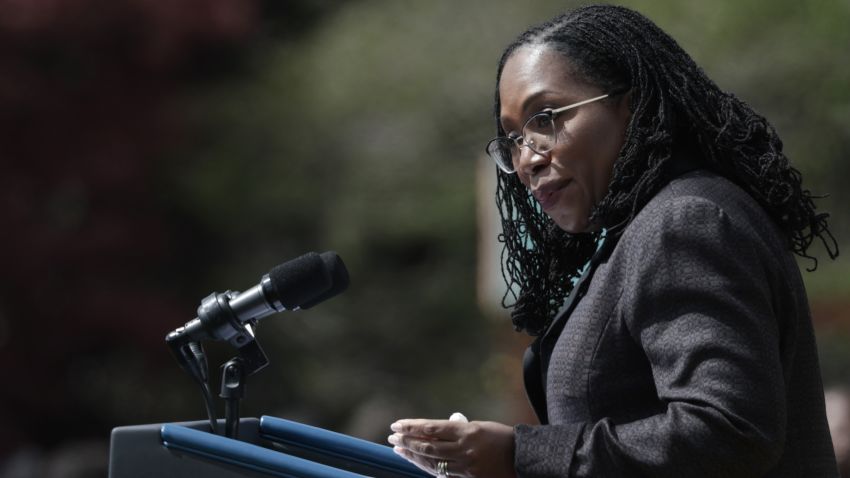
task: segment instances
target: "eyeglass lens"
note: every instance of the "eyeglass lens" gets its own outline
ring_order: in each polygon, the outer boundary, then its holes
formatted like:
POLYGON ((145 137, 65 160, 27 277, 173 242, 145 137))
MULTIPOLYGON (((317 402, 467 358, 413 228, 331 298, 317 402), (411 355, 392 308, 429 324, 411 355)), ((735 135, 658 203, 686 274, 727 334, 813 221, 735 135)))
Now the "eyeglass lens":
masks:
POLYGON ((530 118, 523 127, 522 134, 525 144, 537 153, 541 154, 550 151, 554 147, 555 139, 555 131, 552 113, 544 112, 535 115, 530 118))
POLYGON ((487 153, 497 164, 500 168, 507 172, 514 172, 519 161, 521 152, 521 146, 527 147, 538 154, 542 154, 552 150, 556 141, 554 123, 551 113, 545 112, 533 116, 523 125, 522 136, 516 138, 500 137, 493 140, 487 145, 487 153))

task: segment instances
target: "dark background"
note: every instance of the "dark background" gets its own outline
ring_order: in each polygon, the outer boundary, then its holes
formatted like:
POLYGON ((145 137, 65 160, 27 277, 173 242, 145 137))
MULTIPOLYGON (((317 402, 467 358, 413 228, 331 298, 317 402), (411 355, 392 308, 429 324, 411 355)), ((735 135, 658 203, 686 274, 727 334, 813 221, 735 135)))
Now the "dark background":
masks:
MULTIPOLYGON (((257 332, 272 364, 251 379, 243 413, 277 415, 382 442, 394 418, 465 413, 471 418, 513 422, 531 419, 517 380, 524 337, 514 333, 500 308, 490 193, 484 191, 496 174, 482 157, 483 145, 493 133, 491 114, 495 67, 501 50, 522 30, 574 5, 570 2, 447 1, 421 2, 365 1, 155 0, 0 0, 0 384, 0 477, 105 475, 109 431, 115 426, 203 418, 202 399, 190 380, 181 373, 163 343, 164 334, 194 317, 200 299, 213 291, 246 290, 274 265, 309 251, 335 250, 344 258, 353 280, 349 292, 311 310, 264 320, 257 332)), ((783 137, 787 152, 814 193, 831 193, 818 204, 833 214, 832 229, 847 250, 850 154, 850 4, 839 0, 818 2, 735 0, 708 3, 628 1, 674 36, 722 87, 734 92, 770 119, 783 137)), ((843 256, 833 263, 824 258, 817 273, 804 273, 818 331, 825 379, 829 385, 850 382, 850 267, 843 256)), ((213 368, 234 354, 222 345, 209 346, 213 368)))

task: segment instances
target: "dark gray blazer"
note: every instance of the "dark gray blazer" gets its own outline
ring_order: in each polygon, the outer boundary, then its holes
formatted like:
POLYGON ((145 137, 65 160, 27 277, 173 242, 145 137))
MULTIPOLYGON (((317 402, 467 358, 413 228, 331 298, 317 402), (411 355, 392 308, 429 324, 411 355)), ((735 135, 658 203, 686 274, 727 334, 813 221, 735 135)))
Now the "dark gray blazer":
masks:
POLYGON ((703 171, 693 171, 673 180, 646 205, 624 231, 619 241, 601 249, 594 272, 586 273, 574 296, 560 311, 549 330, 531 346, 525 357, 526 389, 542 425, 515 427, 515 464, 519 477, 836 477, 837 471, 825 416, 823 391, 809 309, 799 270, 787 242, 761 207, 745 192, 722 177, 703 171))

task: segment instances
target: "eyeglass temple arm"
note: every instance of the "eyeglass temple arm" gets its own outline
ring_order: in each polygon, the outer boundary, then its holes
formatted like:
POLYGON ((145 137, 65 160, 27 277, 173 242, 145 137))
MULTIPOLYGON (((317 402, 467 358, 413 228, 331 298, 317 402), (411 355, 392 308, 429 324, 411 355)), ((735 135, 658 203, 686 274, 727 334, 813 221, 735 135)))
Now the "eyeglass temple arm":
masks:
POLYGON ((606 98, 611 94, 605 94, 600 96, 599 96, 585 100, 559 108, 550 111, 552 114, 556 114, 581 106, 593 102, 606 98))

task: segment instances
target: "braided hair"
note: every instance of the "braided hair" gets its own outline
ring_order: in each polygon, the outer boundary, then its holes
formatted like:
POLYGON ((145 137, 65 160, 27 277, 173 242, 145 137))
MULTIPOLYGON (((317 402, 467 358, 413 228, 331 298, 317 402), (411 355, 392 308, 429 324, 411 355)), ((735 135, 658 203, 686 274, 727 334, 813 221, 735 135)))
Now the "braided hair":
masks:
MULTIPOLYGON (((816 236, 823 244, 830 258, 838 257, 838 245, 828 228, 826 213, 816 211, 811 192, 802 188, 801 175, 782 152, 782 142, 768 121, 735 96, 721 90, 671 37, 641 14, 623 7, 603 5, 579 8, 526 31, 504 51, 498 67, 495 106, 497 135, 506 135, 500 124, 499 82, 506 62, 520 46, 543 45, 564 55, 582 79, 607 91, 631 90, 631 120, 626 131, 624 143, 614 166, 607 195, 591 209, 590 221, 609 236, 618 236, 635 215, 668 181, 675 151, 689 150, 703 168, 710 169, 733 181, 758 201, 786 235, 793 253, 812 261, 811 271, 817 268, 817 259, 807 253, 816 236)), ((503 298, 504 307, 513 307, 512 318, 515 328, 536 336, 545 330, 599 244, 600 233, 570 234, 560 229, 545 214, 516 175, 498 171, 496 199, 502 221, 502 273, 509 289, 503 298)))

